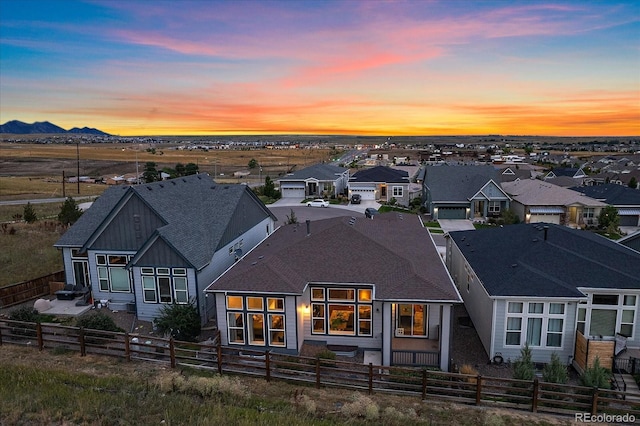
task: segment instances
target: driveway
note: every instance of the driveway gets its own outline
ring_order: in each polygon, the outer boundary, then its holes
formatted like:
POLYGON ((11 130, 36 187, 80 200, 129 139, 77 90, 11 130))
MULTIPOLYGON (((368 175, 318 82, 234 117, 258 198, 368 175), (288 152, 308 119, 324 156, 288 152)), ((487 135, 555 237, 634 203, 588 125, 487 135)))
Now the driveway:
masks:
POLYGON ((439 219, 438 221, 440 225, 444 232, 448 232, 468 230, 474 230, 475 228, 473 225, 472 221, 468 220, 456 219, 439 219))
MULTIPOLYGON (((291 198, 281 198, 274 203, 266 206, 273 212, 277 209, 279 212, 281 208, 286 208, 287 214, 292 207, 299 207, 304 209, 319 210, 346 210, 346 212, 333 214, 328 216, 329 217, 352 215, 355 213, 364 214, 365 209, 371 207, 378 209, 382 206, 374 201, 363 201, 359 204, 352 204, 350 203, 346 205, 336 204, 330 204, 329 208, 307 207, 303 204, 301 199, 291 198)), ((296 211, 296 216, 298 215, 297 208, 296 211)), ((283 220, 287 220, 285 216, 283 220)))

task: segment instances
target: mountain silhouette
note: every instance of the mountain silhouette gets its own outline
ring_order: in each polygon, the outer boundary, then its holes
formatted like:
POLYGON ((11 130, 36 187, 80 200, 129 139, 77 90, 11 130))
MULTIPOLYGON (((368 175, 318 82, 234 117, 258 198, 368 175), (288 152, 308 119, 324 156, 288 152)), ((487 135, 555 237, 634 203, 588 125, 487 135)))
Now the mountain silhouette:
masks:
POLYGON ((75 127, 67 131, 61 127, 47 121, 41 122, 36 122, 32 124, 25 123, 17 120, 11 120, 0 126, 0 133, 9 134, 78 134, 84 134, 105 136, 109 136, 109 134, 94 128, 85 127, 81 128, 75 127))

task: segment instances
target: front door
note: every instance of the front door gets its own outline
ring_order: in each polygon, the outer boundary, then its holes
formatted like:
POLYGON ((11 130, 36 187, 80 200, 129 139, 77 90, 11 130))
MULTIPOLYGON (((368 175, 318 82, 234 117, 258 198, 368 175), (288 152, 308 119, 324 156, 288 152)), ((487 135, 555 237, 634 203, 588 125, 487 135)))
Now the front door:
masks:
POLYGON ((317 183, 313 182, 309 183, 308 184, 308 195, 313 196, 317 195, 317 183))

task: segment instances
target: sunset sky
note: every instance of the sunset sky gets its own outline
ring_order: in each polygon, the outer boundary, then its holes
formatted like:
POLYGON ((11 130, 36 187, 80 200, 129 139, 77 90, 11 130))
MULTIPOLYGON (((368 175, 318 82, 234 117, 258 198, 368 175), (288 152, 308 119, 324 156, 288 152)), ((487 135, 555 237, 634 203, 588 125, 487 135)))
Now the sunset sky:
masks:
POLYGON ((597 136, 640 135, 640 1, 432 1, 426 0, 404 1, 166 1, 137 0, 117 1, 0 0, 0 124, 10 120, 50 121, 64 128, 90 126, 118 135, 289 134, 447 135, 493 134, 516 135, 597 136))

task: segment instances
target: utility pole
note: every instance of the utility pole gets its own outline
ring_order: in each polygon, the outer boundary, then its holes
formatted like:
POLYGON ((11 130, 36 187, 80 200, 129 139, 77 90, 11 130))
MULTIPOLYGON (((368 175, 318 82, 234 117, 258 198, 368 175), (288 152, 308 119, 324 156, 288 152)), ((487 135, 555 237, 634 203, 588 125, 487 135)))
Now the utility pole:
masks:
POLYGON ((65 185, 65 173, 63 169, 62 174, 62 190, 63 198, 66 198, 65 185))
POLYGON ((79 153, 79 141, 76 142, 77 148, 77 192, 79 196, 80 194, 80 167, 79 158, 80 160, 79 153))

